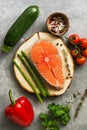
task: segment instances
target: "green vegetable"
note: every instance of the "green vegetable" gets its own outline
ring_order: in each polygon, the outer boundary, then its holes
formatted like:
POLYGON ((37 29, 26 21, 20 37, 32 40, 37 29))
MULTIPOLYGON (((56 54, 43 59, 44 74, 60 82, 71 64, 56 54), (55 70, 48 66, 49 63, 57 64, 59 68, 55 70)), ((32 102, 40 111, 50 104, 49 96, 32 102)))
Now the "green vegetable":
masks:
POLYGON ((8 53, 9 52, 10 52, 14 45, 19 41, 22 36, 33 23, 38 16, 39 14, 39 7, 35 5, 31 5, 33 6, 30 6, 26 9, 25 10, 18 18, 8 31, 5 37, 4 41, 4 45, 2 49, 3 51, 8 53))
POLYGON ((25 73, 17 63, 14 59, 13 62, 16 66, 24 78, 29 84, 31 86, 37 97, 40 102, 43 102, 42 98, 41 98, 36 89, 36 86, 32 83, 34 82, 30 82, 32 81, 27 77, 25 73))
POLYGON ((36 68, 29 58, 27 56, 24 51, 21 51, 22 55, 25 59, 26 61, 29 65, 35 74, 39 81, 41 85, 45 91, 47 95, 51 95, 50 94, 42 79, 41 76, 36 68))
POLYGON ((25 61, 23 57, 23 55, 22 57, 19 53, 18 55, 18 59, 19 58, 26 69, 30 75, 36 86, 36 88, 37 86, 41 94, 45 97, 46 97, 46 94, 41 85, 39 82, 39 81, 34 73, 30 67, 25 61))
POLYGON ((41 121, 42 119, 42 125, 45 129, 43 130, 59 130, 59 124, 61 124, 65 126, 66 124, 67 126, 67 124, 70 120, 70 108, 72 108, 68 105, 63 106, 65 105, 61 105, 57 104, 57 105, 54 103, 50 104, 48 106, 48 113, 47 114, 45 113, 40 113, 40 116, 39 114, 41 121))

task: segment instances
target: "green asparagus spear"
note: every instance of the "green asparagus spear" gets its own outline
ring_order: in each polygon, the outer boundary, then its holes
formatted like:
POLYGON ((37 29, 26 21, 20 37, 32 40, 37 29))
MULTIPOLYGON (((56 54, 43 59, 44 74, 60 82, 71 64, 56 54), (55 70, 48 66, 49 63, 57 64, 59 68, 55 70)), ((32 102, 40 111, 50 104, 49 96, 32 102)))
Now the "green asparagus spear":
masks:
POLYGON ((28 64, 30 65, 31 69, 33 69, 34 72, 40 83, 45 91, 47 95, 51 95, 50 94, 42 79, 41 76, 36 68, 29 58, 27 56, 24 51, 21 51, 22 54, 28 64))
POLYGON ((42 103, 43 101, 41 97, 38 93, 36 89, 36 86, 32 83, 34 82, 30 82, 32 81, 27 77, 25 73, 22 69, 17 63, 14 59, 13 62, 16 66, 24 78, 29 84, 32 88, 36 95, 39 101, 42 103))
POLYGON ((36 86, 39 90, 41 94, 45 97, 46 97, 46 94, 44 90, 39 82, 38 78, 36 76, 28 64, 27 64, 22 55, 18 54, 17 53, 18 58, 19 58, 26 69, 30 75, 36 86))

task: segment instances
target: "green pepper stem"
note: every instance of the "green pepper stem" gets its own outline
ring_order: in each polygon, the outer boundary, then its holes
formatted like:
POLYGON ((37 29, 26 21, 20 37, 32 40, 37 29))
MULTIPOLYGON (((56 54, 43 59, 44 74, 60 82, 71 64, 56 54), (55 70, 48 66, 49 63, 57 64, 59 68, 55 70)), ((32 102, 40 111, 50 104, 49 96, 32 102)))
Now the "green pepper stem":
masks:
POLYGON ((11 102, 12 105, 16 104, 15 103, 15 101, 12 95, 12 90, 10 88, 9 93, 9 98, 11 102))

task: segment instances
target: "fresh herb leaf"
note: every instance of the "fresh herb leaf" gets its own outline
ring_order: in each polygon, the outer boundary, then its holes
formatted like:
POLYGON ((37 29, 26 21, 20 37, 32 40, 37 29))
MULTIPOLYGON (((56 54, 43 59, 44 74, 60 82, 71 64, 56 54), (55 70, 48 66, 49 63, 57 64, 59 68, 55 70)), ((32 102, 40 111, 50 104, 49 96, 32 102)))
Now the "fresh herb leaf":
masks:
POLYGON ((48 114, 40 113, 39 117, 40 115, 40 119, 44 120, 48 120, 49 119, 49 115, 48 114))
POLYGON ((49 112, 48 110, 48 113, 40 113, 40 119, 42 119, 42 125, 45 129, 46 130, 59 130, 59 124, 61 124, 65 126, 66 124, 67 126, 67 124, 70 120, 71 116, 70 118, 70 110, 71 106, 69 105, 64 105, 66 106, 62 105, 57 104, 57 105, 54 103, 51 104, 49 104, 47 108, 48 108, 49 112))
POLYGON ((42 122, 42 125, 45 127, 54 127, 55 126, 56 127, 58 123, 56 120, 50 121, 52 120, 46 120, 42 122))
POLYGON ((59 127, 47 127, 46 130, 59 130, 59 127))

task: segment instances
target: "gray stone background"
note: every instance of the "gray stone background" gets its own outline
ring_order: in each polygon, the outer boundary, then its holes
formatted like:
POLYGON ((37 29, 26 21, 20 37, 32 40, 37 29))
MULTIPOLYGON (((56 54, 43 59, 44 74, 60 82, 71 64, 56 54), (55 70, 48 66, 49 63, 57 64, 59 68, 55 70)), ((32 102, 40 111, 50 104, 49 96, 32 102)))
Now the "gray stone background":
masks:
POLYGON ((21 87, 16 80, 13 72, 13 68, 12 59, 17 49, 27 37, 31 36, 34 33, 40 31, 47 31, 46 26, 46 20, 48 16, 52 13, 56 12, 60 12, 64 13, 69 17, 70 25, 69 31, 63 36, 64 40, 65 40, 65 44, 67 44, 66 41, 65 36, 69 36, 70 34, 75 33, 79 34, 82 37, 86 37, 87 39, 87 0, 42 0, 0 0, 0 130, 40 130, 41 126, 41 124, 39 118, 39 113, 43 111, 43 112, 47 111, 47 106, 48 104, 53 102, 61 104, 64 104, 68 102, 74 102, 73 93, 77 94, 79 90, 79 92, 82 94, 77 96, 77 100, 73 103, 71 110, 71 120, 67 126, 65 127, 61 127, 60 130, 87 130, 87 100, 86 98, 78 116, 76 120, 73 119, 74 114, 80 98, 84 92, 84 91, 87 87, 87 61, 84 65, 80 66, 75 65, 75 72, 73 80, 70 86, 70 89, 64 94, 58 97, 49 97, 44 100, 44 103, 39 103, 34 95, 27 92, 23 89, 21 87), (3 45, 3 41, 6 33, 11 25, 24 10, 27 7, 31 5, 35 5, 35 4, 39 6, 40 10, 40 12, 39 16, 35 22, 28 30, 21 39, 16 45, 10 53, 8 54, 3 53, 1 49, 3 45), (8 95, 8 89, 12 89, 14 96, 15 100, 16 99, 21 96, 26 96, 31 102, 33 106, 35 113, 35 117, 33 122, 31 126, 30 127, 22 128, 16 125, 5 117, 4 112, 5 107, 10 103, 8 95))

